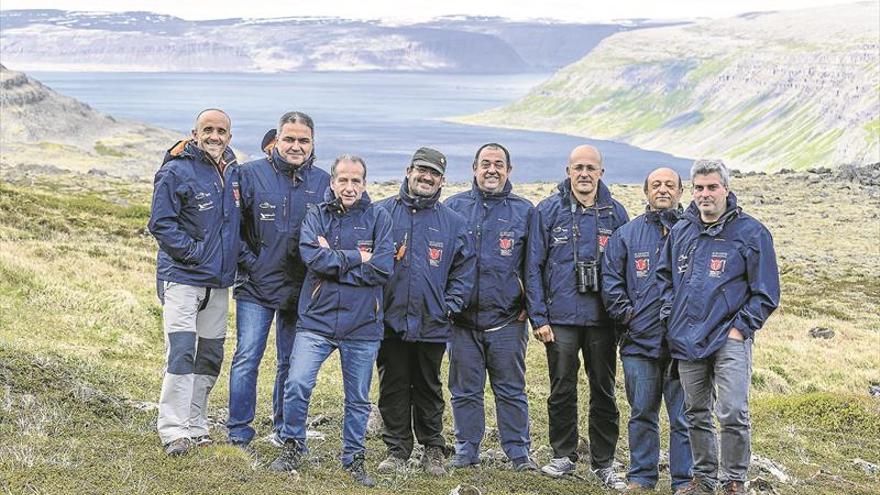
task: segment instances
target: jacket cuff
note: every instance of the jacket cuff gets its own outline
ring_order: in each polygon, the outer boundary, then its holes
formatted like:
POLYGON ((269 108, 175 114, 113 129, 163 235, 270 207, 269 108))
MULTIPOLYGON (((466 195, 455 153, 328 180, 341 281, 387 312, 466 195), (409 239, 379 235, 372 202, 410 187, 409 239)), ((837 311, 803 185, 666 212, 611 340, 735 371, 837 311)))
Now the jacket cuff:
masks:
POLYGON ((732 324, 732 328, 736 328, 742 335, 745 340, 751 339, 755 333, 746 323, 741 317, 737 317, 732 324))
POLYGON ((361 255, 359 250, 342 250, 342 252, 345 257, 347 264, 346 270, 357 266, 362 264, 362 260, 361 255))
POLYGON ((538 316, 528 315, 533 329, 536 329, 546 325, 549 325, 549 321, 546 317, 542 316, 538 316))

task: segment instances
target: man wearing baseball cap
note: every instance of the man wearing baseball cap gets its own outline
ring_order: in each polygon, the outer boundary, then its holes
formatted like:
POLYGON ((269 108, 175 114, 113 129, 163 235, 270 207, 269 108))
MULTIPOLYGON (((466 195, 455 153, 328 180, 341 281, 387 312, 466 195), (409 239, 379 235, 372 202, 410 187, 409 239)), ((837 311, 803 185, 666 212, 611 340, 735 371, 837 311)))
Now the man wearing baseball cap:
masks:
POLYGON ((446 474, 443 460, 446 443, 442 435, 444 403, 440 378, 440 368, 450 330, 451 315, 461 312, 470 295, 475 266, 473 254, 467 241, 466 219, 438 201, 448 160, 443 154, 431 148, 419 148, 413 156, 398 195, 378 202, 392 215, 395 262, 393 275, 385 287, 384 300, 384 337, 377 359, 380 383, 378 404, 384 423, 383 438, 388 450, 387 458, 378 466, 378 471, 386 473, 403 470, 412 452, 414 437, 425 447, 420 464, 429 474, 437 476, 446 474))

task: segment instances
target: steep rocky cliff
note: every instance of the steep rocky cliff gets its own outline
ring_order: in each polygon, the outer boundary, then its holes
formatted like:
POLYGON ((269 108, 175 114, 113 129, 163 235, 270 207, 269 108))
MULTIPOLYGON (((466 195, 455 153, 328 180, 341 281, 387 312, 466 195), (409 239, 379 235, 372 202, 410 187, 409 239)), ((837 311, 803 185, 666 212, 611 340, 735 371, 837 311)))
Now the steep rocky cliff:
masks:
POLYGON ((516 22, 494 17, 455 17, 414 24, 322 18, 234 19, 193 21, 146 12, 105 13, 52 10, 13 10, 0 12, 0 40, 5 64, 24 70, 186 71, 252 71, 271 72, 317 70, 387 70, 474 73, 511 73, 553 71, 584 56, 603 38, 622 30, 640 28, 641 22, 621 24, 572 24, 541 22, 516 22))
POLYGON ((648 29, 616 34, 602 41, 589 55, 567 67, 519 101, 505 107, 459 120, 487 125, 549 130, 594 138, 614 140, 684 156, 725 158, 732 166, 747 170, 834 166, 845 163, 865 164, 880 161, 880 6, 874 1, 825 8, 749 15, 682 26, 648 29))
POLYGON ((0 64, 0 167, 23 166, 45 169, 57 168, 81 171, 95 170, 119 176, 146 176, 152 173, 159 164, 163 152, 182 136, 176 133, 144 124, 116 119, 100 112, 79 101, 59 94, 23 73, 9 70, 0 64))

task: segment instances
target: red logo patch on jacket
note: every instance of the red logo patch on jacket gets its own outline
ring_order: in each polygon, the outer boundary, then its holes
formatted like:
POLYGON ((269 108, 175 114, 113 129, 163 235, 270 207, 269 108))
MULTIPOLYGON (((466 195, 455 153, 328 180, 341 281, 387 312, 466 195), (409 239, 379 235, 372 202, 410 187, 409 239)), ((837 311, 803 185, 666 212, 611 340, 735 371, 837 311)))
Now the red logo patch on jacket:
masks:
POLYGON ((514 232, 501 232, 499 235, 499 240, 500 256, 512 256, 515 242, 513 238, 514 232))
POLYGON ((709 271, 708 275, 711 277, 720 277, 724 271, 726 266, 726 262, 727 252, 713 252, 709 264, 709 271))
POLYGON ((358 240, 357 243, 357 247, 359 251, 363 252, 372 253, 373 249, 373 240, 358 240))
POLYGON ((429 265, 435 267, 439 267, 442 260, 443 246, 442 242, 429 242, 428 251, 428 255, 429 265))
POLYGON ((650 266, 649 257, 645 256, 646 257, 637 257, 634 261, 637 278, 642 278, 647 277, 650 266))

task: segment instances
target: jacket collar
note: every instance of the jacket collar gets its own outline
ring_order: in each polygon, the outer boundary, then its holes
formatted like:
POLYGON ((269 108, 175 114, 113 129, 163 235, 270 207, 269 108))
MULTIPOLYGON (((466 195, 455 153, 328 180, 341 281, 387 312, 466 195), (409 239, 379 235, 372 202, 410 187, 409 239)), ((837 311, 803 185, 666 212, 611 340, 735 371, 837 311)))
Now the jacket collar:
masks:
POLYGON ((309 170, 310 170, 315 159, 314 152, 309 156, 302 165, 295 166, 287 162, 278 152, 276 148, 273 148, 269 158, 270 161, 278 172, 288 176, 296 183, 302 182, 304 179, 304 175, 309 170))
POLYGON ((680 203, 676 208, 665 209, 659 211, 651 210, 650 206, 646 206, 645 216, 647 221, 666 228, 667 230, 671 230, 671 229, 683 214, 683 210, 680 203))
POLYGON ((405 206, 419 210, 434 207, 439 199, 442 189, 443 188, 438 188, 437 192, 432 196, 428 197, 410 195, 407 178, 404 178, 400 190, 398 197, 399 199, 405 206))
POLYGON ((351 207, 346 210, 342 205, 341 199, 336 196, 332 189, 328 186, 324 193, 324 201, 323 205, 335 214, 340 215, 340 216, 351 211, 361 210, 365 210, 371 202, 371 199, 365 190, 360 199, 351 207))
MULTIPOLYGON (((191 159, 215 166, 216 165, 213 159, 197 146, 196 142, 191 137, 177 142, 172 147, 167 150, 162 163, 164 165, 172 160, 179 158, 191 159)), ((235 155, 228 146, 223 154, 223 161, 226 166, 236 164, 236 160, 235 155)))
MULTIPOLYGON (((601 179, 598 182, 595 208, 604 208, 612 206, 612 200, 610 191, 601 179)), ((557 188, 561 197, 564 207, 570 207, 572 203, 572 191, 570 178, 567 178, 558 184, 557 188)))
POLYGON ((733 192, 729 192, 726 201, 726 208, 725 213, 721 215, 717 221, 709 225, 704 225, 701 219, 699 209, 693 200, 684 214, 685 219, 700 227, 701 231, 711 236, 715 236, 722 231, 726 225, 740 214, 742 209, 737 204, 737 198, 733 192))

